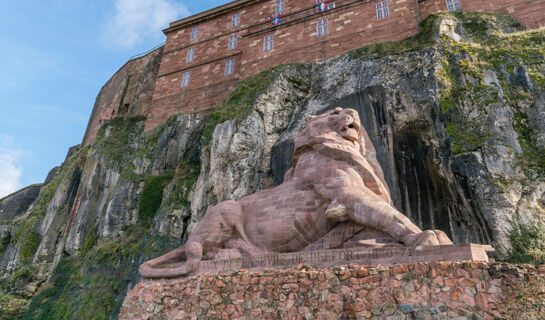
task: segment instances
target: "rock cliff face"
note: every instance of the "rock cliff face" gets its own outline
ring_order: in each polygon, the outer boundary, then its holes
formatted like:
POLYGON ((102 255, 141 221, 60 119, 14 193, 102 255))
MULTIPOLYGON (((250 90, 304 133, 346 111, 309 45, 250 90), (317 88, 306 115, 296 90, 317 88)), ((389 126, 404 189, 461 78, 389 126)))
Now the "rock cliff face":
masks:
MULTIPOLYGON (((539 222, 545 210, 545 119, 545 34, 543 30, 524 32, 518 23, 505 16, 457 13, 433 16, 424 21, 421 35, 400 42, 370 46, 321 63, 279 66, 244 80, 227 100, 208 116, 201 118, 186 114, 173 117, 156 129, 144 133, 143 116, 120 117, 104 122, 94 142, 70 156, 41 189, 35 200, 25 196, 29 204, 0 215, 0 274, 2 286, 7 292, 32 299, 24 318, 116 318, 127 290, 138 281, 137 268, 140 263, 182 244, 194 225, 211 206, 222 200, 238 198, 281 182, 284 172, 290 167, 293 139, 304 123, 304 117, 339 106, 356 109, 375 146, 396 206, 424 229, 442 229, 458 243, 471 242, 492 244, 504 258, 514 241, 512 228, 539 222)), ((6 201, 16 201, 18 194, 0 201, 1 211, 6 201)))

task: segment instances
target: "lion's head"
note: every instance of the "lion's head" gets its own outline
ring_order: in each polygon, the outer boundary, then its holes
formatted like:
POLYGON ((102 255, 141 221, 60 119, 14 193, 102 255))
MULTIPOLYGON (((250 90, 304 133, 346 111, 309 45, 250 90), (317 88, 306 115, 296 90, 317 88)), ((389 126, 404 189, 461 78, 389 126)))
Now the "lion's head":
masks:
POLYGON ((361 124, 357 111, 349 108, 336 108, 320 115, 308 117, 305 128, 296 136, 294 143, 295 145, 293 160, 293 168, 295 168, 299 157, 306 152, 311 151, 316 151, 339 160, 349 162, 360 175, 367 186, 376 193, 390 202, 391 201, 388 188, 384 178, 383 172, 376 158, 376 151, 368 134, 361 124))
POLYGON ((310 116, 307 120, 305 128, 299 133, 295 139, 295 154, 299 150, 320 145, 326 143, 347 150, 352 150, 363 156, 365 149, 365 142, 363 139, 363 132, 358 113, 353 109, 348 109, 337 108, 317 116, 310 116))

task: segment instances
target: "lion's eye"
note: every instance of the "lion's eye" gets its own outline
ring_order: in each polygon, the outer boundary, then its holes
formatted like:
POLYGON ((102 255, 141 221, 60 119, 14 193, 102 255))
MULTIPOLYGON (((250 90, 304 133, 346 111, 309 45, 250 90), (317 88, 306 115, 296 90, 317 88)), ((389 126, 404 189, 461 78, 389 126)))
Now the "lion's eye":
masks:
POLYGON ((347 127, 352 129, 355 127, 353 126, 355 125, 351 124, 347 127))

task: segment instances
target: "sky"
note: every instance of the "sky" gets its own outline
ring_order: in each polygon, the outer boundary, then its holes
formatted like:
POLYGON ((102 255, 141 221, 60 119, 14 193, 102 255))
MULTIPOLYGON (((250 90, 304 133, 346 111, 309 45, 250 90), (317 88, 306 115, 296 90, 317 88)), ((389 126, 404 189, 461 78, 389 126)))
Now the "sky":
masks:
POLYGON ((172 21, 230 2, 217 0, 58 0, 0 0, 0 198, 28 185, 43 182, 50 170, 63 162, 69 147, 81 143, 95 99, 101 88, 116 71, 132 56, 147 51, 166 41, 162 31, 172 21))

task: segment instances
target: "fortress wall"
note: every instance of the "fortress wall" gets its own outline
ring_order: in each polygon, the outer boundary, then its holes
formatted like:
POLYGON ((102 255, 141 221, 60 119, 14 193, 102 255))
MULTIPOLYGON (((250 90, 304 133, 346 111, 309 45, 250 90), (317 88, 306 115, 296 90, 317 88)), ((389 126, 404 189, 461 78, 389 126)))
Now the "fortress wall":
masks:
MULTIPOLYGON (((96 101, 83 144, 86 145, 93 141, 101 121, 119 115, 147 115, 146 129, 151 129, 167 120, 170 115, 185 112, 206 114, 229 96, 239 80, 279 64, 313 62, 333 57, 369 44, 401 40, 419 32, 418 22, 434 12, 447 10, 446 0, 389 0, 390 17, 378 20, 376 14, 376 0, 338 0, 333 2, 338 7, 321 13, 311 1, 285 0, 284 24, 273 26, 267 17, 274 13, 276 1, 242 0, 172 23, 165 31, 167 39, 163 52, 156 51, 145 57, 129 61, 102 89, 96 101), (319 38, 316 33, 317 19, 328 18, 328 35, 319 38), (263 38, 274 33, 274 50, 263 53, 263 38), (235 66, 233 75, 224 75, 226 60, 235 58, 235 66), (231 34, 238 34, 237 48, 233 50, 226 48, 231 34), (192 72, 189 87, 181 87, 182 73, 192 72), (186 64, 187 50, 195 47, 195 60, 186 64), (231 27, 232 14, 240 14, 240 26, 231 27), (190 41, 191 29, 199 25, 199 37, 190 41), (127 104, 130 110, 123 110, 127 104)), ((463 10, 470 11, 493 11, 509 14, 531 28, 545 26, 545 0, 460 0, 463 10)))
POLYGON ((363 319, 489 319, 533 318, 540 312, 536 306, 544 300, 538 294, 543 288, 543 274, 530 267, 519 267, 511 265, 468 261, 403 264, 389 267, 354 265, 323 269, 315 269, 301 264, 295 268, 257 272, 243 271, 219 274, 204 274, 184 279, 145 281, 139 283, 128 293, 124 301, 119 318, 124 320, 135 319, 363 319))
POLYGON ((266 18, 275 11, 275 1, 259 1, 244 7, 218 16, 206 21, 179 27, 173 26, 165 31, 167 38, 164 54, 156 84, 151 111, 145 126, 150 129, 164 122, 170 115, 183 112, 199 112, 205 114, 216 106, 229 95, 237 81, 279 64, 309 62, 318 61, 335 56, 371 43, 400 40, 418 32, 416 2, 403 0, 389 0, 390 16, 381 20, 377 20, 375 1, 363 0, 359 1, 347 0, 335 1, 337 9, 320 12, 312 3, 290 0, 286 0, 286 13, 281 26, 274 26, 266 18), (317 20, 328 17, 328 35, 318 38, 316 31, 317 20), (263 37, 274 33, 274 50, 267 52, 263 52, 263 37), (235 71, 233 75, 224 75, 225 65, 228 58, 235 58, 235 71), (232 33, 239 36, 236 50, 227 50, 228 39, 232 33), (191 81, 188 87, 181 87, 181 80, 184 72, 191 72, 191 81), (231 27, 231 16, 236 13, 240 13, 241 26, 231 27), (185 62, 188 48, 195 48, 195 60, 189 63, 185 62), (191 42, 190 37, 192 28, 199 24, 199 38, 191 42), (401 22, 405 27, 401 33, 399 28, 401 22))
MULTIPOLYGON (((460 0, 461 5, 463 10, 468 11, 473 11, 498 12, 510 15, 529 28, 537 28, 545 26, 545 0, 470 0, 460 0)), ((432 13, 440 11, 447 11, 446 0, 419 0, 419 4, 421 19, 424 19, 432 13)))
MULTIPOLYGON (((243 50, 242 73, 243 78, 282 63, 294 63, 319 61, 336 56, 372 43, 401 40, 417 33, 418 25, 416 3, 412 1, 400 0, 391 0, 389 4, 390 16, 384 19, 377 20, 375 1, 362 1, 338 10, 327 11, 323 13, 309 13, 302 22, 284 27, 280 27, 268 32, 263 31, 248 35, 246 40, 248 44, 243 50), (316 27, 318 19, 328 18, 328 35, 318 37, 316 27), (274 34, 274 49, 269 52, 263 52, 264 35, 274 34), (403 24, 402 30, 398 27, 403 24)), ((336 4, 340 7, 344 3, 340 2, 336 4)))
POLYGON ((124 66, 119 69, 116 73, 102 88, 96 99, 95 104, 81 145, 86 146, 94 141, 98 130, 104 120, 112 119, 117 116, 128 116, 145 115, 150 112, 149 107, 151 105, 156 81, 156 77, 161 61, 163 46, 142 57, 128 61, 124 66))

